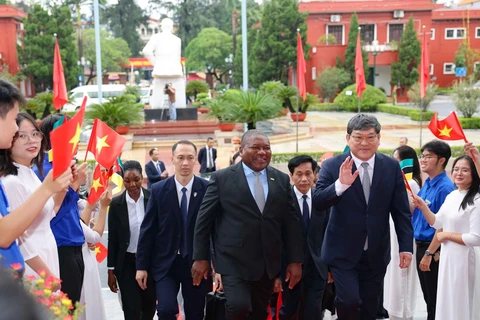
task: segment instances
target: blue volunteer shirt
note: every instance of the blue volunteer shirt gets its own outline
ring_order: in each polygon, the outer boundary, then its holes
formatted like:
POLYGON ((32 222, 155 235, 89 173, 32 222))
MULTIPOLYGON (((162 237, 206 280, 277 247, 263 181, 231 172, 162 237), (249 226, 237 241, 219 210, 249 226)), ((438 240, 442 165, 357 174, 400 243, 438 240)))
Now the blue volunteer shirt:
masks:
MULTIPOLYGON (((70 188, 69 187, 67 192, 60 208, 55 217, 51 220, 50 225, 58 247, 67 246, 82 246, 85 241, 84 234, 80 223, 78 207, 78 203, 79 197, 77 192, 70 188)), ((44 165, 43 163, 44 176, 52 169, 52 164, 48 160, 48 154, 45 154, 44 165)), ((39 179, 43 181, 44 177, 39 176, 38 167, 33 168, 39 179)))
MULTIPOLYGON (((16 241, 14 241, 9 247, 5 248, 0 248, 0 265, 7 269, 11 268, 16 264, 20 264, 20 269, 17 268, 17 272, 22 273, 24 269, 24 260, 16 241)), ((4 217, 10 213, 10 209, 3 185, 0 180, 0 214, 4 217)))
MULTIPOLYGON (((443 204, 447 195, 455 189, 454 185, 444 170, 444 172, 431 179, 427 178, 424 184, 418 194, 428 205, 430 210, 435 214, 437 213, 443 204)), ((435 229, 430 226, 424 217, 420 209, 416 208, 414 209, 412 220, 414 231, 414 239, 421 241, 432 241, 435 231, 435 229)))

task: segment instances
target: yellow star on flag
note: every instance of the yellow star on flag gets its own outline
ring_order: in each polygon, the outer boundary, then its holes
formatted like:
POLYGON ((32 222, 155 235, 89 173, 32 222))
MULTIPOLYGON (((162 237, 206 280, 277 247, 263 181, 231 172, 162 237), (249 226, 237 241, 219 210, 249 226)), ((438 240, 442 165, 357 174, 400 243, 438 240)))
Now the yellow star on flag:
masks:
POLYGON ((106 141, 108 137, 108 135, 103 136, 105 137, 99 138, 98 136, 96 137, 97 139, 96 143, 97 155, 100 154, 101 151, 103 147, 109 147, 111 146, 107 144, 106 141))
POLYGON ((100 178, 96 179, 95 179, 92 184, 92 189, 95 189, 95 192, 98 192, 98 188, 100 187, 104 187, 103 186, 100 182, 100 178))
POLYGON ((443 136, 450 137, 450 133, 453 129, 453 127, 451 128, 449 128, 445 125, 443 129, 438 129, 439 131, 439 136, 443 136))
POLYGON ((74 153, 80 139, 81 128, 79 123, 77 123, 76 131, 74 136, 69 141, 69 143, 73 144, 72 149, 72 154, 74 153))
POLYGON ((94 250, 95 255, 96 255, 102 251, 100 249, 97 245, 94 250))

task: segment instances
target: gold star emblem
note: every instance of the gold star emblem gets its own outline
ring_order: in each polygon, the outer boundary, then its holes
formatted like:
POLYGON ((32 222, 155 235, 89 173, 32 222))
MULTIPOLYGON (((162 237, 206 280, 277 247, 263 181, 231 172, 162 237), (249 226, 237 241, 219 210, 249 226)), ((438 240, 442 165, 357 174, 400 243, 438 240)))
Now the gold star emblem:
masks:
POLYGON ((78 122, 77 124, 76 131, 74 136, 73 136, 69 142, 69 143, 73 144, 72 149, 72 154, 74 153, 80 139, 81 128, 78 122))
POLYGON ((449 128, 445 125, 443 129, 438 129, 439 131, 439 136, 443 136, 450 137, 450 133, 453 129, 453 127, 451 128, 449 128))
POLYGON ((98 255, 96 254, 101 253, 100 247, 96 246, 94 250, 95 255, 98 255))
POLYGON ((103 136, 105 137, 99 138, 97 135, 96 139, 97 139, 96 143, 97 155, 100 154, 101 151, 103 147, 110 147, 106 142, 108 135, 103 136))
POLYGON ((92 189, 95 189, 95 192, 98 192, 98 188, 100 187, 104 187, 103 186, 100 182, 100 178, 96 179, 95 179, 92 184, 92 189))

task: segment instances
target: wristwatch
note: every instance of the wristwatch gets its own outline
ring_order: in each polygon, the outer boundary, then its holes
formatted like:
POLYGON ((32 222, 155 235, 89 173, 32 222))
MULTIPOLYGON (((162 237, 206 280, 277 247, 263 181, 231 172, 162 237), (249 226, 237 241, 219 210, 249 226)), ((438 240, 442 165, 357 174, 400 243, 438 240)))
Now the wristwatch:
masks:
POLYGON ((434 256, 434 253, 432 253, 428 250, 426 250, 425 253, 426 256, 434 256))

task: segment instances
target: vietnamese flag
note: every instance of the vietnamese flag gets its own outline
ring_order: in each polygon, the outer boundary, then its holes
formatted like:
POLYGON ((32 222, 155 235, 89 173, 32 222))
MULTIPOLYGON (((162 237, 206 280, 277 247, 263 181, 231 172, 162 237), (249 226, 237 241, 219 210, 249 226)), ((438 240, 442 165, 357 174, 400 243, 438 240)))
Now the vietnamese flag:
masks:
POLYGON ((56 110, 60 110, 68 101, 68 97, 65 80, 63 67, 58 43, 58 39, 56 37, 55 42, 54 56, 53 77, 53 104, 56 110))
POLYGON ((422 48, 422 52, 420 70, 420 98, 422 99, 425 97, 426 93, 426 89, 428 85, 429 79, 429 72, 430 74, 429 65, 429 60, 427 42, 426 33, 425 31, 423 35, 422 48))
POLYGON ((98 242, 95 247, 94 254, 95 252, 97 262, 100 263, 107 257, 108 253, 108 249, 100 242, 98 242))
POLYGON ((303 98, 303 102, 306 98, 306 87, 305 80, 306 68, 306 64, 303 49, 302 41, 301 36, 299 32, 297 32, 297 88, 301 97, 303 98))
POLYGON ((50 135, 52 155, 53 179, 59 176, 69 168, 72 160, 76 154, 78 149, 78 144, 80 140, 80 135, 85 113, 86 101, 87 98, 85 97, 79 110, 75 116, 74 116, 68 121, 51 131, 50 135))
POLYGON ((449 116, 442 120, 437 120, 437 113, 435 112, 428 126, 431 132, 438 138, 442 140, 463 140, 467 141, 465 135, 455 112, 451 112, 449 116))
POLYGON ((88 203, 93 204, 98 201, 103 193, 107 188, 108 184, 108 179, 102 171, 101 167, 98 163, 95 169, 92 180, 92 184, 88 198, 88 203))
POLYGON ((121 153, 126 142, 126 139, 120 135, 99 119, 95 119, 88 145, 87 152, 90 151, 94 156, 97 162, 105 168, 110 169, 114 164, 121 153))
POLYGON ((356 87, 356 93, 359 98, 363 97, 362 96, 362 92, 366 89, 366 83, 364 71, 363 60, 362 51, 360 41, 360 31, 357 36, 356 52, 355 61, 356 87))

